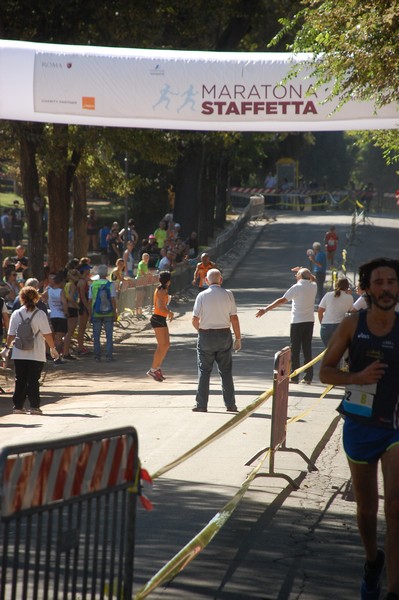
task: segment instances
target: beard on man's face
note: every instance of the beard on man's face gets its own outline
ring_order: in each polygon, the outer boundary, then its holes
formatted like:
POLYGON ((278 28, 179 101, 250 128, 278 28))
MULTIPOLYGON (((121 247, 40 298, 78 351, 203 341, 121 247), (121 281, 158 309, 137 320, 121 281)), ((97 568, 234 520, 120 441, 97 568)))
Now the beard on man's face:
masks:
POLYGON ((396 304, 398 300, 394 295, 389 292, 385 292, 381 293, 378 297, 368 292, 368 296, 371 304, 373 304, 382 310, 387 311, 391 310, 396 304), (390 302, 384 302, 384 300, 390 300, 390 302))

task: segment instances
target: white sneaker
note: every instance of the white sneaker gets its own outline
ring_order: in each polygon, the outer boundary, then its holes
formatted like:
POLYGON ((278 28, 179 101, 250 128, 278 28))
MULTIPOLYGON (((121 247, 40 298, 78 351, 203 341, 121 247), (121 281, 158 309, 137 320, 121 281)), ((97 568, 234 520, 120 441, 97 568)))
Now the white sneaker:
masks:
POLYGON ((30 414, 33 415, 42 415, 43 413, 43 411, 39 408, 30 408, 29 411, 30 414))

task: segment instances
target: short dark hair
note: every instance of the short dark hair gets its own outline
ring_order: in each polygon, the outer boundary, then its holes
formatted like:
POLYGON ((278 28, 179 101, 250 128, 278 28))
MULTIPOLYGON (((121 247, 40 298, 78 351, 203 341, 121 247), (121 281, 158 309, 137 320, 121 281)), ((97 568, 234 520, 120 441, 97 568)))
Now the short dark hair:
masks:
POLYGON ((358 273, 359 275, 359 284, 362 290, 365 290, 370 287, 370 283, 371 275, 372 271, 378 268, 383 267, 388 267, 394 270, 399 282, 399 262, 398 260, 382 257, 373 259, 364 264, 360 265, 358 273))

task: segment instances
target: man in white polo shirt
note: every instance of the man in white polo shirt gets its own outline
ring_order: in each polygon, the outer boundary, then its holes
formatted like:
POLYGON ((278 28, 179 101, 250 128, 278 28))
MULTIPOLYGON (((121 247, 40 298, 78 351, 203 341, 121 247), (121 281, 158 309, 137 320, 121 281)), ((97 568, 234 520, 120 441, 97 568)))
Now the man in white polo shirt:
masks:
POLYGON ((221 287, 222 275, 218 269, 210 269, 206 275, 206 281, 209 286, 206 290, 199 293, 194 304, 192 322, 194 328, 198 331, 197 354, 199 380, 195 406, 192 412, 207 412, 210 378, 214 363, 216 362, 222 385, 223 399, 228 412, 238 412, 236 404, 232 370, 232 351, 239 351, 241 347, 240 325, 234 297, 232 292, 221 287), (233 330, 235 339, 233 344, 231 326, 233 330))
MULTIPOLYGON (((312 360, 312 339, 314 323, 314 307, 317 288, 314 275, 306 268, 299 268, 296 273, 297 282, 286 291, 284 295, 257 312, 256 317, 260 317, 271 310, 292 300, 290 335, 291 343, 291 355, 292 371, 296 370, 300 365, 300 354, 301 348, 303 355, 305 364, 312 360)), ((313 367, 309 367, 304 373, 303 383, 310 384, 313 377, 313 367)), ((292 383, 298 383, 298 377, 290 379, 292 383)))

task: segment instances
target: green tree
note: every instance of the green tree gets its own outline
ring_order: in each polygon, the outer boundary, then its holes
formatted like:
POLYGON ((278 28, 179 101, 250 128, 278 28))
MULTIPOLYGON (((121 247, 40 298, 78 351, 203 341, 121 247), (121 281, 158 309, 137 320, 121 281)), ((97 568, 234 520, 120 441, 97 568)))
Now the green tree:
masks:
MULTIPOLYGON (((309 62, 320 84, 335 81, 330 94, 340 97, 340 104, 354 98, 373 101, 378 108, 392 102, 399 103, 399 0, 302 0, 302 6, 293 19, 281 18, 283 28, 275 40, 282 41, 280 36, 295 33, 295 40, 287 48, 295 52, 312 52, 314 57, 309 62)), ((399 138, 398 131, 373 134, 373 139, 386 150, 387 156, 399 153, 399 138)))

